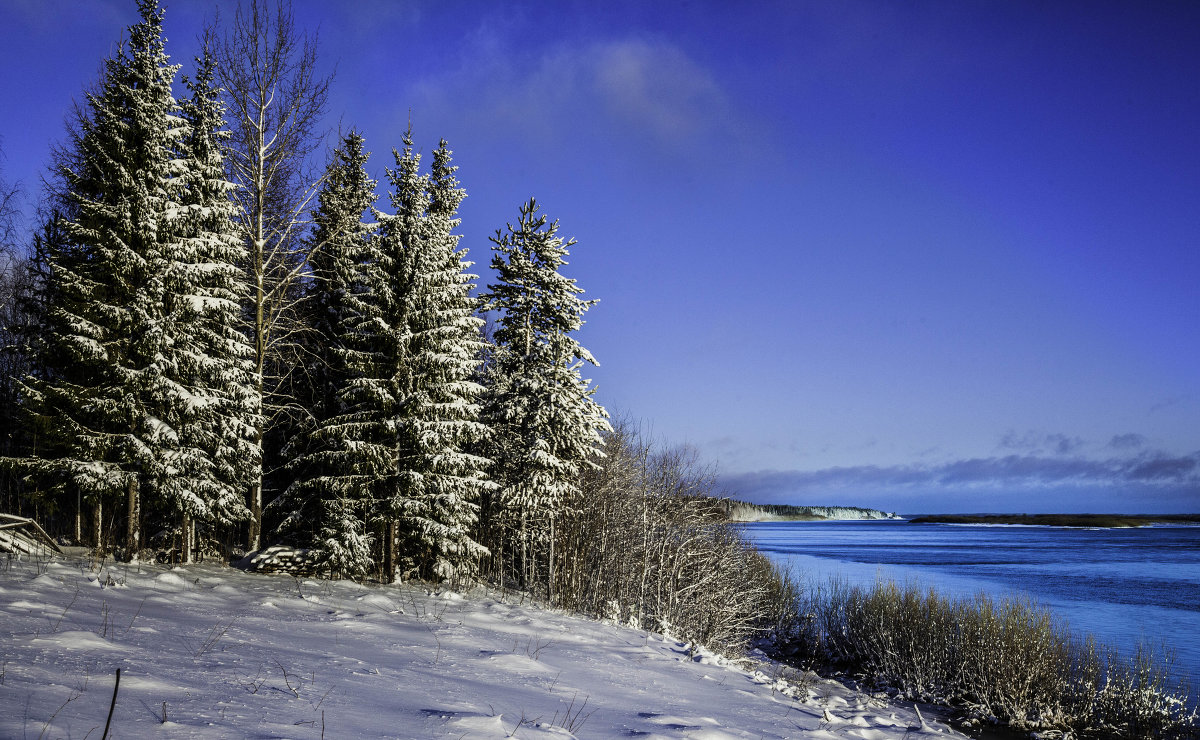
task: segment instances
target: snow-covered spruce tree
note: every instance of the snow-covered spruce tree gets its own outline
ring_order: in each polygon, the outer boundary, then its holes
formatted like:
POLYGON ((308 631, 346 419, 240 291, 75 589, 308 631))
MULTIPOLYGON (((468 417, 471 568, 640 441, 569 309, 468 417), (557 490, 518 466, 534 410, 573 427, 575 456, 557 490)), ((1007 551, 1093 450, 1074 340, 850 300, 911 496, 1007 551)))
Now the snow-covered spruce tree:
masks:
POLYGON ((176 202, 162 222, 167 235, 165 262, 167 288, 164 294, 165 355, 168 361, 163 383, 163 420, 174 432, 169 446, 164 447, 162 463, 166 473, 162 493, 172 511, 181 518, 183 559, 190 562, 196 521, 225 528, 250 516, 242 492, 260 473, 259 447, 255 442, 260 415, 249 341, 238 329, 241 302, 248 291, 239 268, 246 251, 235 229, 236 208, 229 196, 234 186, 225 178, 222 146, 229 133, 224 130, 223 105, 214 84, 214 59, 207 53, 197 61, 196 80, 184 80, 192 96, 181 104, 183 123, 171 192, 176 202))
POLYGON ((58 463, 59 459, 77 457, 79 450, 75 438, 56 418, 56 409, 71 402, 74 387, 95 372, 95 362, 79 362, 63 341, 57 341, 64 309, 75 296, 75 292, 52 279, 52 259, 60 264, 67 263, 74 257, 60 225, 64 219, 60 211, 54 209, 42 215, 40 227, 32 236, 31 283, 18 308, 27 317, 23 325, 19 325, 18 350, 29 357, 26 372, 15 377, 19 416, 18 427, 26 439, 15 460, 6 462, 21 476, 34 505, 45 506, 58 502, 62 510, 72 505, 75 511, 75 544, 87 542, 99 550, 104 544, 101 530, 104 502, 100 494, 73 484, 69 471, 58 463), (86 539, 83 530, 83 511, 85 506, 91 511, 86 539), (54 306, 59 306, 59 313, 51 312, 54 306))
POLYGON ((167 283, 162 226, 168 208, 176 106, 170 87, 178 67, 168 64, 162 37, 162 13, 152 0, 139 0, 140 22, 129 29, 128 39, 105 64, 96 92, 90 94, 71 142, 77 167, 59 173, 67 187, 71 213, 58 224, 65 238, 49 256, 54 304, 49 307, 47 350, 74 365, 69 375, 29 382, 30 399, 66 433, 65 455, 52 463, 93 501, 122 492, 126 500, 126 558, 135 559, 140 541, 140 506, 142 489, 153 490, 165 474, 161 449, 173 443, 173 432, 162 422, 160 406, 165 368, 163 306, 167 283))
POLYGON ((483 389, 473 379, 484 349, 477 300, 470 295, 471 283, 477 276, 466 273, 472 265, 453 230, 458 226, 457 210, 465 195, 456 178, 451 151, 443 138, 433 153, 424 230, 406 248, 402 267, 414 275, 405 292, 411 337, 408 351, 412 392, 404 407, 411 445, 406 462, 414 474, 408 496, 417 503, 403 520, 407 523, 405 557, 422 577, 442 580, 475 576, 479 558, 488 551, 471 537, 477 524, 480 496, 496 486, 483 475, 489 461, 467 452, 483 442, 488 431, 479 418, 481 409, 476 401, 483 389))
POLYGON ((363 324, 378 315, 367 294, 371 277, 367 272, 380 269, 372 238, 375 224, 364 221, 364 214, 375 205, 374 182, 367 174, 363 137, 352 131, 334 152, 326 171, 313 220, 315 225, 311 240, 323 247, 312 252, 310 292, 305 304, 313 340, 304 386, 309 419, 288 446, 296 479, 267 509, 282 519, 276 535, 320 550, 319 562, 334 576, 361 578, 372 568, 370 529, 371 502, 369 481, 358 470, 357 450, 351 442, 357 427, 343 415, 342 398, 355 377, 373 366, 375 352, 365 338, 373 335, 363 324))
POLYGON ((339 437, 354 454, 347 485, 369 486, 383 529, 383 580, 394 580, 398 561, 406 572, 432 578, 469 577, 483 549, 471 539, 478 496, 490 485, 481 473, 486 461, 464 451, 485 433, 474 398, 481 389, 471 379, 482 344, 471 298, 468 265, 453 233, 456 209, 462 198, 444 143, 435 156, 434 176, 421 175, 410 132, 405 135, 403 153, 395 152, 396 168, 388 170, 392 215, 375 211, 380 226, 372 259, 364 262, 365 293, 353 351, 345 355, 352 376, 339 396, 341 414, 326 425, 325 435, 339 437))
POLYGON ((558 221, 548 222, 533 199, 520 207, 520 222, 494 234, 492 267, 499 277, 484 297, 487 309, 498 312, 493 362, 488 371, 485 417, 494 434, 490 456, 497 462, 492 474, 501 488, 489 507, 490 527, 503 569, 508 565, 522 586, 545 585, 553 598, 555 522, 567 512, 579 490, 579 475, 602 451, 602 433, 610 428, 605 410, 593 398, 594 390, 579 372, 584 363, 596 364, 594 357, 571 336, 584 324, 583 315, 597 301, 580 299, 581 288, 559 272, 575 242, 557 237, 558 221))

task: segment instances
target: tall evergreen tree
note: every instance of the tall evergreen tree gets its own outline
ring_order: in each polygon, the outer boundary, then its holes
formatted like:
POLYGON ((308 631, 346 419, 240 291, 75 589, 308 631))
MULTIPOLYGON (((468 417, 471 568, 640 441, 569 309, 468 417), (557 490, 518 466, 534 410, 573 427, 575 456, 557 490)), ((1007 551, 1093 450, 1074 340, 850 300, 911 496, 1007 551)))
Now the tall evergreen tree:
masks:
POLYGON ((150 0, 139 1, 140 21, 105 66, 102 79, 69 130, 70 144, 56 156, 60 166, 51 196, 60 209, 38 242, 45 329, 39 348, 41 371, 24 384, 33 418, 52 431, 44 448, 52 459, 29 461, 30 468, 57 476, 92 501, 97 533, 104 499, 123 492, 127 558, 138 556, 143 501, 152 514, 179 517, 185 558, 190 559, 193 524, 229 525, 248 516, 240 491, 257 472, 258 460, 253 442, 257 421, 249 343, 236 329, 245 288, 237 268, 244 249, 234 230, 233 186, 224 178, 222 105, 212 82, 215 64, 207 54, 200 60, 190 99, 177 106, 170 89, 178 66, 168 64, 162 36, 162 11, 150 0))
POLYGON ((162 37, 162 13, 151 0, 139 0, 140 22, 129 29, 128 39, 105 64, 98 90, 87 97, 86 113, 71 141, 78 167, 60 173, 68 187, 71 216, 57 224, 65 238, 49 257, 55 303, 50 308, 51 350, 73 363, 71 375, 29 384, 33 397, 70 437, 67 454, 53 464, 94 500, 121 491, 125 492, 126 556, 134 560, 140 543, 140 502, 142 490, 158 487, 166 470, 159 450, 172 443, 170 427, 163 423, 161 406, 165 368, 163 304, 167 285, 164 221, 168 208, 176 106, 170 87, 178 67, 168 64, 162 37))
POLYGON ((381 524, 383 580, 390 582, 396 577, 398 525, 401 519, 420 517, 419 503, 413 496, 419 474, 410 469, 407 459, 411 453, 414 431, 407 421, 405 404, 414 394, 411 327, 413 282, 422 279, 415 246, 424 231, 424 217, 429 205, 428 178, 420 174, 420 156, 414 153, 410 129, 405 135, 403 153, 393 150, 396 166, 386 171, 391 188, 389 200, 393 213, 374 212, 380 228, 374 244, 375 256, 366 275, 369 297, 364 308, 358 353, 351 359, 356 375, 341 397, 346 413, 336 424, 343 434, 357 443, 359 471, 368 471, 376 513, 381 524))
POLYGON ((518 579, 527 585, 542 579, 537 562, 548 563, 545 584, 552 589, 554 565, 553 543, 555 522, 567 511, 579 489, 579 473, 601 453, 603 431, 610 429, 605 411, 593 398, 594 391, 580 374, 583 364, 597 362, 571 335, 583 326, 585 312, 597 301, 580 299, 581 288, 559 272, 575 242, 557 237, 558 221, 548 222, 533 199, 521 207, 519 223, 493 235, 493 267, 499 279, 484 297, 488 310, 498 311, 493 362, 488 371, 485 416, 495 435, 490 450, 497 463, 493 476, 500 486, 492 513, 498 520, 500 550, 506 550, 518 579))
POLYGON ((432 177, 420 173, 420 157, 413 152, 411 132, 405 136, 403 153, 395 151, 396 167, 388 170, 392 214, 377 212, 379 232, 362 264, 363 297, 350 313, 356 325, 343 327, 348 350, 344 355, 350 376, 338 397, 341 412, 324 426, 322 439, 337 439, 348 453, 338 465, 342 488, 368 490, 383 526, 384 579, 394 580, 397 562, 408 572, 431 578, 469 577, 483 549, 470 538, 479 494, 489 486, 482 472, 487 461, 466 452, 467 445, 484 434, 475 397, 481 388, 471 380, 481 345, 465 256, 453 234, 462 197, 445 144, 438 148, 432 177))
POLYGON ((465 195, 458 182, 447 143, 443 138, 433 153, 428 188, 428 206, 423 228, 404 251, 415 278, 407 285, 408 293, 412 395, 405 404, 411 435, 407 464, 414 473, 407 494, 414 503, 405 519, 411 544, 407 555, 422 577, 440 579, 474 576, 479 558, 488 551, 471 537, 477 522, 480 496, 496 486, 483 475, 489 461, 468 453, 488 436, 477 400, 483 389, 473 378, 484 348, 480 332, 483 322, 477 315, 478 301, 470 295, 471 281, 477 277, 466 272, 472 265, 459 245, 457 210, 465 195))
POLYGON ((364 221, 364 214, 375 205, 374 182, 367 174, 363 137, 352 131, 332 155, 318 198, 312 241, 323 246, 312 253, 312 284, 306 305, 313 337, 307 371, 305 401, 311 413, 307 424, 289 445, 297 480, 268 508, 282 517, 280 533, 320 549, 320 561, 334 576, 365 577, 373 563, 368 526, 371 508, 369 488, 356 472, 356 452, 344 430, 343 401, 348 386, 370 363, 370 353, 362 339, 366 318, 377 314, 369 302, 369 271, 379 269, 372 239, 374 224, 364 221))
POLYGON ((242 490, 259 475, 259 447, 255 442, 260 413, 254 382, 251 345, 237 329, 241 302, 248 291, 239 268, 246 252, 236 230, 236 208, 230 196, 234 186, 225 178, 222 143, 229 133, 224 129, 223 104, 214 83, 214 60, 207 52, 197 62, 196 80, 185 80, 192 96, 181 104, 184 124, 171 188, 176 204, 164 218, 169 230, 166 264, 168 287, 164 297, 168 373, 165 379, 165 420, 173 430, 172 445, 163 452, 168 475, 162 491, 169 505, 182 519, 184 560, 190 560, 195 520, 226 527, 249 516, 242 490))

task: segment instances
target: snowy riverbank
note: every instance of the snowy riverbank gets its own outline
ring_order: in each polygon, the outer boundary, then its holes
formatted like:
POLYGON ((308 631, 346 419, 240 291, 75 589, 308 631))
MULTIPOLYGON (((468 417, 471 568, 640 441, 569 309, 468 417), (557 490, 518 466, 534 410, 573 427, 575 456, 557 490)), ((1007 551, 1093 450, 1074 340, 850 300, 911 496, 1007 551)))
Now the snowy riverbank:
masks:
POLYGON ((808 506, 756 504, 738 501, 730 501, 727 510, 731 520, 738 522, 805 521, 853 521, 904 520, 898 514, 867 508, 844 506, 808 506))
POLYGON ((41 562, 0 560, 0 638, 5 646, 0 676, 0 737, 100 737, 111 700, 115 669, 122 670, 110 737, 469 738, 788 738, 888 740, 922 736, 962 737, 944 727, 924 725, 913 712, 811 676, 805 689, 780 679, 796 673, 768 662, 735 664, 662 636, 627 627, 581 619, 482 592, 429 594, 416 586, 377 586, 249 574, 221 566, 126 566, 109 562, 100 569, 81 557, 41 562))

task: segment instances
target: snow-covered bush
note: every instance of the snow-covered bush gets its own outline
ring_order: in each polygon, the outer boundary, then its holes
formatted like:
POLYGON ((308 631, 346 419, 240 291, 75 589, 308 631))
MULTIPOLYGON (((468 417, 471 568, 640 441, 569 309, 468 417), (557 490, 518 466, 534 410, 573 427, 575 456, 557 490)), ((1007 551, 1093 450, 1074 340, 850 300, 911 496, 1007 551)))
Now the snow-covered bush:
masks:
POLYGON ((1075 685, 1079 692, 1074 698, 1075 713, 1086 719, 1087 728, 1094 733, 1117 737, 1149 737, 1158 738, 1195 737, 1200 734, 1200 719, 1197 715, 1196 698, 1192 695, 1189 708, 1189 688, 1185 683, 1171 681, 1171 656, 1158 654, 1142 645, 1130 656, 1123 656, 1109 646, 1099 645, 1091 638, 1076 646, 1078 676, 1075 685))
POLYGON ((321 573, 320 553, 315 550, 279 545, 274 545, 246 556, 235 564, 238 567, 252 572, 269 573, 283 572, 293 575, 317 575, 321 573))

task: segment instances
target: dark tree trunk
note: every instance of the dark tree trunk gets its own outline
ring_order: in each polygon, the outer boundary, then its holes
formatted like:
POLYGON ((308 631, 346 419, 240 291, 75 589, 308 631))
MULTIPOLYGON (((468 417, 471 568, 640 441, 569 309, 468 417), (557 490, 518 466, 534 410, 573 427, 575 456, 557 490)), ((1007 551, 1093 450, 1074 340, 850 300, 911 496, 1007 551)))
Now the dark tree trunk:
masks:
POLYGON ((139 484, 136 476, 130 475, 127 492, 127 514, 128 512, 126 539, 126 562, 136 562, 140 545, 140 507, 139 484))
POLYGON ((383 548, 383 583, 394 583, 396 576, 395 548, 396 532, 396 524, 395 520, 389 520, 385 525, 384 529, 383 548))
POLYGON ((247 544, 247 550, 251 552, 259 550, 261 546, 262 502, 262 493, 261 482, 252 486, 249 493, 249 498, 251 518, 249 524, 247 544))
POLYGON ((102 500, 100 496, 96 495, 92 508, 92 525, 91 540, 94 547, 97 552, 103 551, 103 534, 102 530, 103 514, 102 500))
POLYGON ((192 546, 192 535, 193 523, 189 513, 184 512, 182 516, 181 555, 181 559, 183 563, 191 563, 193 559, 192 546))

